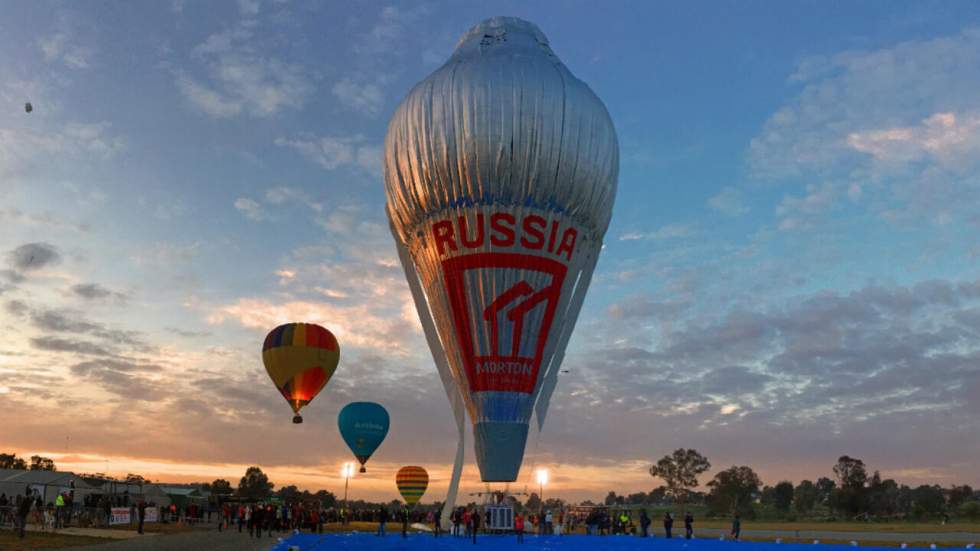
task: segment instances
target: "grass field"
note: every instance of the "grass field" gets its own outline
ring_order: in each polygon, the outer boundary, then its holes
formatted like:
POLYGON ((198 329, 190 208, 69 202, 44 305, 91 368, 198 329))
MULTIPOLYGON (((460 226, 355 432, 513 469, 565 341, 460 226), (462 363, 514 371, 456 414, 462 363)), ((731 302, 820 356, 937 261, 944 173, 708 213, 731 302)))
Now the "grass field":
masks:
POLYGON ((20 539, 11 530, 2 530, 0 534, 0 550, 6 551, 21 550, 55 549, 69 547, 105 543, 113 540, 83 536, 36 532, 29 532, 24 539, 20 539))
MULTIPOLYGON (((939 523, 917 522, 895 522, 887 523, 865 522, 802 522, 742 521, 742 530, 769 530, 792 531, 799 530, 816 531, 911 533, 965 532, 970 533, 980 533, 980 523, 972 523, 960 522, 943 524, 939 523)), ((704 528, 729 529, 731 525, 730 521, 712 520, 695 521, 695 528, 704 528)), ((676 530, 679 523, 675 523, 676 530)))

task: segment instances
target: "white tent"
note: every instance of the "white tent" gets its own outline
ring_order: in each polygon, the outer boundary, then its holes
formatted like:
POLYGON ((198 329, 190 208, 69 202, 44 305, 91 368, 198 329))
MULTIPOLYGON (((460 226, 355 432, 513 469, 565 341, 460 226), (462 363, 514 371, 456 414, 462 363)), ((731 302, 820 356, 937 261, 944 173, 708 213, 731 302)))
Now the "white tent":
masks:
POLYGON ((74 490, 74 498, 76 503, 81 503, 86 495, 99 491, 87 483, 74 473, 62 471, 41 471, 6 469, 0 469, 0 493, 6 494, 9 499, 17 495, 23 495, 29 487, 42 496, 45 503, 53 503, 59 493, 74 490))

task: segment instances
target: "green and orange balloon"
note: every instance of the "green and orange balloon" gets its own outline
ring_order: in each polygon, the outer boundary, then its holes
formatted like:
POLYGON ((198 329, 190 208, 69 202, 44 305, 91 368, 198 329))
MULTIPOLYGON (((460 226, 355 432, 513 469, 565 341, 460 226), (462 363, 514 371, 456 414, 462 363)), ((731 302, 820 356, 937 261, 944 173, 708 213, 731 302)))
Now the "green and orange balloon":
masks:
POLYGON ((328 382, 335 371, 339 361, 339 345, 334 335, 328 330, 316 324, 298 323, 288 323, 275 328, 266 337, 263 347, 263 361, 269 376, 294 411, 293 423, 302 423, 302 417, 299 413, 302 408, 309 404, 328 382))

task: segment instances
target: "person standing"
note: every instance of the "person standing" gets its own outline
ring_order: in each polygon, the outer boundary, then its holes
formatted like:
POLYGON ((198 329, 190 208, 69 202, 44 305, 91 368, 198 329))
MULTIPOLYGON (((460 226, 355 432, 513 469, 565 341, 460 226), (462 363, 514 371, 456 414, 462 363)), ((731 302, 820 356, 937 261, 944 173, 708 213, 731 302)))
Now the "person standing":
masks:
POLYGON ((400 518, 402 526, 402 535, 403 539, 407 538, 407 534, 409 519, 409 514, 407 508, 403 508, 400 514, 400 518))
POLYGON ((733 519, 731 533, 732 538, 736 541, 739 541, 740 536, 741 526, 740 515, 736 514, 733 519))
POLYGON ((65 503, 63 494, 59 493, 56 497, 55 502, 55 529, 62 528, 63 518, 63 514, 65 503))
POLYGON ((666 512, 663 520, 663 524, 665 533, 665 537, 669 539, 672 538, 672 531, 673 519, 670 513, 666 512))
POLYGON ((388 520, 388 512, 386 508, 382 506, 379 509, 377 514, 378 516, 379 525, 377 533, 377 536, 382 537, 386 536, 386 524, 388 520))
POLYGON ((255 538, 262 538, 262 526, 264 511, 262 505, 256 505, 252 507, 251 516, 251 526, 254 528, 255 538))
POLYGON ((434 537, 438 538, 440 536, 441 526, 441 508, 440 510, 436 510, 434 516, 433 521, 434 531, 433 529, 434 537))
POLYGON ((651 520, 647 513, 646 509, 642 509, 640 515, 641 537, 649 537, 649 527, 651 523, 651 520))
POLYGON ((480 516, 479 511, 475 510, 470 516, 471 522, 472 540, 473 544, 476 544, 477 538, 477 534, 479 530, 480 524, 480 516))
POLYGON ((138 534, 144 534, 144 525, 146 513, 146 509, 147 505, 143 499, 140 500, 137 506, 138 520, 138 534))
POLYGON ((694 518, 691 512, 687 512, 684 520, 685 530, 685 538, 689 540, 693 538, 693 526, 694 518))
POLYGON ((517 542, 522 545, 524 541, 524 517, 519 513, 515 516, 514 523, 515 529, 515 533, 517 536, 517 542))
POLYGON ((30 489, 27 489, 24 496, 21 496, 17 504, 16 515, 16 530, 19 538, 24 538, 25 534, 27 519, 29 515, 33 502, 30 489))

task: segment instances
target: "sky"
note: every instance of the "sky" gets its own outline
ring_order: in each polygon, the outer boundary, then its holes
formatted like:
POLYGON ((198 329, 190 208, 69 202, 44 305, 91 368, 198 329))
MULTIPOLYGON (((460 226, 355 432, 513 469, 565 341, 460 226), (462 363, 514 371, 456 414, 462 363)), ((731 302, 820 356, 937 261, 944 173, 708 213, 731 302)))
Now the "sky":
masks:
MULTIPOLYGON (((679 447, 696 447, 719 469, 749 464, 766 483, 829 476, 837 457, 847 453, 905 484, 980 484, 980 95, 980 4, 973 2, 453 2, 174 2, 11 2, 0 14, 0 451, 52 456, 63 470, 141 474, 164 481, 238 479, 248 465, 260 465, 276 483, 343 492, 340 465, 350 457, 336 429, 336 411, 352 400, 380 401, 394 414, 390 436, 351 486, 354 497, 394 499, 394 473, 401 464, 425 465, 434 479, 423 502, 443 498, 455 450, 455 422, 425 342, 385 219, 381 161, 386 122, 409 88, 445 62, 462 33, 488 16, 514 15, 538 24, 563 62, 605 102, 617 129, 622 161, 613 218, 543 432, 531 436, 517 489, 533 483, 535 468, 551 470, 548 495, 575 500, 654 489, 648 465, 679 447), (289 320, 321 323, 336 333, 342 348, 340 368, 299 424, 264 372, 260 351, 266 331, 289 320)), ((462 492, 483 489, 469 449, 462 492)))

